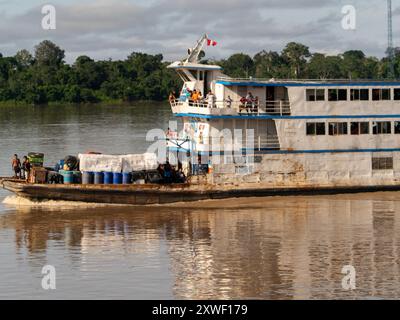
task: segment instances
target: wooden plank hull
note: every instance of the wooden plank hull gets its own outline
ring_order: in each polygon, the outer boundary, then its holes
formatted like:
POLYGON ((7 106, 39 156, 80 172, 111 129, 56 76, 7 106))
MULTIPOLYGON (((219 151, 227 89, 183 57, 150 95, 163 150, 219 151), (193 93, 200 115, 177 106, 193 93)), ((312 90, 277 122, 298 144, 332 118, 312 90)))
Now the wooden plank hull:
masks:
POLYGON ((318 188, 314 187, 292 188, 247 188, 227 189, 223 190, 213 186, 192 186, 187 184, 166 186, 156 185, 52 185, 28 184, 20 181, 10 180, 1 180, 1 184, 3 188, 20 196, 35 201, 55 200, 56 201, 75 201, 95 203, 133 205, 142 205, 163 204, 204 200, 213 199, 220 199, 244 197, 282 196, 289 195, 312 195, 367 192, 386 191, 395 191, 400 190, 400 185, 380 186, 350 187, 340 187, 318 188))

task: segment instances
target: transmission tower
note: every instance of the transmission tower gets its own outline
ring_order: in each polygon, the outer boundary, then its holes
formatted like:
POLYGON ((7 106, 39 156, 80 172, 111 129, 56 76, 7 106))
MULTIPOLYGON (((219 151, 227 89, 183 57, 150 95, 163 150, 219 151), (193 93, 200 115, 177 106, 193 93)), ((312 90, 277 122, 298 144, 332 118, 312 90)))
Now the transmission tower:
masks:
POLYGON ((388 49, 387 47, 388 53, 387 51, 389 66, 389 78, 394 78, 394 55, 393 40, 393 36, 392 15, 392 4, 391 0, 387 0, 388 18, 388 49))

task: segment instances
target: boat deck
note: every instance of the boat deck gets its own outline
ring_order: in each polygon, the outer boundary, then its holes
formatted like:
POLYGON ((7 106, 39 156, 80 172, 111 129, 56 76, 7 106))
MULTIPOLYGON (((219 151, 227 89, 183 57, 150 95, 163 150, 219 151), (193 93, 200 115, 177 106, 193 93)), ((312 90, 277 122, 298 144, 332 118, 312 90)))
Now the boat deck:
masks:
POLYGON ((20 196, 35 201, 44 201, 48 200, 63 201, 72 201, 109 204, 136 205, 166 204, 171 203, 246 197, 254 197, 296 195, 317 195, 372 192, 383 191, 400 191, 400 185, 364 186, 359 186, 355 187, 349 186, 309 186, 295 187, 247 186, 233 187, 213 186, 208 184, 202 185, 181 184, 163 185, 155 185, 151 184, 143 185, 68 185, 30 184, 23 182, 3 179, 1 183, 3 188, 20 196))

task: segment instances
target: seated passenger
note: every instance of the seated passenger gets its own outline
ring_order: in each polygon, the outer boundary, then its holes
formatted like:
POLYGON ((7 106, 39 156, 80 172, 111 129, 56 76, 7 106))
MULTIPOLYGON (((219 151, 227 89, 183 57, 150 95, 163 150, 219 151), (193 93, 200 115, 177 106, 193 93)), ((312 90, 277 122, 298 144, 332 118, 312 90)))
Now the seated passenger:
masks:
POLYGON ((163 177, 164 177, 164 166, 161 164, 159 164, 157 170, 159 174, 163 177))
POLYGON ((172 183, 172 167, 169 162, 170 161, 167 161, 164 167, 164 182, 167 183, 172 183))
POLYGON ((183 169, 178 169, 178 171, 176 173, 176 182, 179 183, 185 183, 186 179, 186 178, 182 170, 183 169))

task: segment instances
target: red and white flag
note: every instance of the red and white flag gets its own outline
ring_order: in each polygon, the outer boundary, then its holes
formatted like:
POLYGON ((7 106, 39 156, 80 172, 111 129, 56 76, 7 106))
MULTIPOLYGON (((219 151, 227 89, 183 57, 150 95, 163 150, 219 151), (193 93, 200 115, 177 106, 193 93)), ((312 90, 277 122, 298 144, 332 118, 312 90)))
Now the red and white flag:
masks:
POLYGON ((207 46, 216 46, 217 44, 217 42, 213 40, 209 39, 207 39, 207 46))

